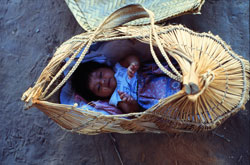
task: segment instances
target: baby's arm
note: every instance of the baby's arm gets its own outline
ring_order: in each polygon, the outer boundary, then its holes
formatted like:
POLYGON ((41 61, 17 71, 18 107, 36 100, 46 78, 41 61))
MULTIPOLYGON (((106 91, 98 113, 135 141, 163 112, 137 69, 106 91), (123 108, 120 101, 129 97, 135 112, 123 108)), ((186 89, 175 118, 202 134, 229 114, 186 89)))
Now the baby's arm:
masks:
POLYGON ((128 113, 137 112, 141 109, 140 108, 137 102, 129 95, 123 92, 119 91, 118 92, 120 97, 122 101, 121 100, 118 104, 118 108, 120 108, 123 112, 124 113, 128 113))
POLYGON ((128 71, 127 71, 129 78, 132 78, 137 70, 138 70, 140 66, 140 62, 138 57, 133 55, 129 55, 131 56, 128 56, 122 60, 121 59, 120 64, 124 67, 128 68, 128 71))

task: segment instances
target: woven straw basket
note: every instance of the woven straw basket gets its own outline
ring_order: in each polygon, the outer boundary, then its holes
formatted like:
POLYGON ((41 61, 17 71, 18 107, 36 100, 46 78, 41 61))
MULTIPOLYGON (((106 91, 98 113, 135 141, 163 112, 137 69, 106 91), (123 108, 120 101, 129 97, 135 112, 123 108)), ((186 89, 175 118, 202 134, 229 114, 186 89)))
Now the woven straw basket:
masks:
POLYGON ((112 132, 124 133, 147 132, 160 133, 168 131, 183 132, 194 132, 211 130, 215 128, 229 117, 245 107, 244 106, 249 98, 249 79, 250 75, 249 62, 233 52, 230 47, 223 42, 220 38, 209 33, 196 33, 180 25, 158 26, 154 25, 154 16, 152 12, 139 5, 129 5, 116 11, 104 20, 102 24, 97 27, 95 31, 90 31, 73 37, 64 43, 58 48, 50 62, 43 71, 33 87, 28 89, 23 95, 22 99, 28 108, 34 106, 38 108, 63 128, 72 131, 85 134, 94 134, 112 132), (77 105, 71 106, 45 101, 56 93, 72 74, 84 57, 90 46, 93 42, 104 41, 122 40, 124 39, 135 39, 139 41, 150 45, 151 53, 157 65, 170 77, 181 82, 184 86, 182 90, 172 96, 159 100, 158 104, 143 112, 118 115, 104 115, 100 113, 77 108, 77 105), (150 26, 119 26, 131 20, 148 17, 150 21, 150 26), (79 59, 62 81, 58 80, 62 73, 84 46, 85 48, 79 59), (174 73, 172 73, 166 70, 158 59, 154 51, 153 46, 157 46, 174 73), (179 63, 181 70, 181 74, 176 70, 167 56, 170 55, 179 63), (62 65, 64 58, 71 58, 66 63, 62 65))

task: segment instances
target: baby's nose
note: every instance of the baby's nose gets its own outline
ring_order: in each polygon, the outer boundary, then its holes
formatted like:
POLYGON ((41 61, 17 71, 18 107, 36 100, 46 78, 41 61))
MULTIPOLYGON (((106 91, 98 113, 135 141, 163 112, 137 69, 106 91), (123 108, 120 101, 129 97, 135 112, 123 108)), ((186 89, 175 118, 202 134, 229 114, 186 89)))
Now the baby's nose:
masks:
POLYGON ((105 83, 105 79, 101 79, 100 82, 103 86, 105 83))

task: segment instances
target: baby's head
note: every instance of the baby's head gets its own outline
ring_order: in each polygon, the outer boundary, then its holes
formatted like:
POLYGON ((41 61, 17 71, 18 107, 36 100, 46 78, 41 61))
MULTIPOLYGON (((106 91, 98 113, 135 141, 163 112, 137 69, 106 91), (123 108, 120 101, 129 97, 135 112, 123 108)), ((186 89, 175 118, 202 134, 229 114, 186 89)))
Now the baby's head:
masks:
POLYGON ((114 91, 116 87, 116 80, 114 76, 114 72, 113 69, 105 64, 101 64, 96 62, 89 62, 85 63, 81 63, 78 67, 77 70, 73 73, 72 78, 72 86, 75 91, 84 98, 88 101, 90 101, 106 99, 110 97, 114 91))

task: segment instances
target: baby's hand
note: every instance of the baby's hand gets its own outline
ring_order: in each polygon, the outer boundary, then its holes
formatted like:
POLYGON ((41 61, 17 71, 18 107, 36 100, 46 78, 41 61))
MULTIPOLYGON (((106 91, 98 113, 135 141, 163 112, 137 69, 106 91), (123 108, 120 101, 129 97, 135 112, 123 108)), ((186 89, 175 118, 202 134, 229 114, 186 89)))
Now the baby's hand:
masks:
POLYGON ((133 97, 129 95, 124 92, 120 91, 118 91, 118 93, 122 101, 126 102, 130 102, 134 101, 133 97))
POLYGON ((128 77, 131 79, 134 75, 137 70, 139 69, 139 65, 135 63, 131 63, 127 70, 128 77))

